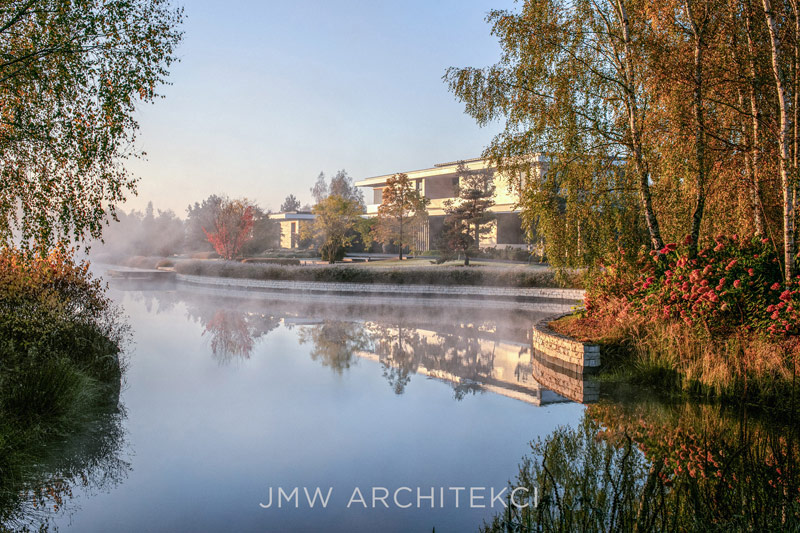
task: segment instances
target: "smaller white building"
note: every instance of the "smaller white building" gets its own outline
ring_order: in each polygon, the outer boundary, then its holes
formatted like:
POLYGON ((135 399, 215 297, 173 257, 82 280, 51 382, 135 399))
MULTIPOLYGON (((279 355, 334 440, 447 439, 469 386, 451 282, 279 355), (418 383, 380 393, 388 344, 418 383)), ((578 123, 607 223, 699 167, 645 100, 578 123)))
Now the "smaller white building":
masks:
POLYGON ((270 218, 279 222, 281 234, 280 239, 280 247, 288 249, 297 249, 300 241, 300 232, 302 226, 311 224, 316 217, 313 213, 305 211, 293 211, 291 212, 283 212, 275 214, 271 214, 270 218))

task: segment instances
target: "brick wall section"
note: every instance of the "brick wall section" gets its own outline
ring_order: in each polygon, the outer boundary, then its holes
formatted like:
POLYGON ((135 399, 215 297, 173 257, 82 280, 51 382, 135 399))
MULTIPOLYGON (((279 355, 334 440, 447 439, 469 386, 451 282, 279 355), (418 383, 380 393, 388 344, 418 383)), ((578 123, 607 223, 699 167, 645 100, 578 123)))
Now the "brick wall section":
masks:
POLYGON ((574 365, 584 369, 593 369, 600 366, 600 348, 597 344, 584 343, 555 332, 547 325, 551 322, 568 314, 555 315, 542 320, 534 325, 532 335, 532 346, 534 350, 538 350, 550 358, 564 362, 570 367, 574 365))
POLYGON ((584 291, 579 289, 501 287, 453 285, 451 286, 435 285, 369 284, 338 282, 289 281, 285 280, 263 280, 200 276, 177 274, 176 279, 181 282, 209 286, 240 288, 251 288, 271 290, 285 290, 309 292, 330 292, 353 293, 365 295, 372 294, 396 294, 401 296, 428 295, 449 295, 471 297, 486 297, 494 299, 512 299, 517 297, 583 301, 584 291))

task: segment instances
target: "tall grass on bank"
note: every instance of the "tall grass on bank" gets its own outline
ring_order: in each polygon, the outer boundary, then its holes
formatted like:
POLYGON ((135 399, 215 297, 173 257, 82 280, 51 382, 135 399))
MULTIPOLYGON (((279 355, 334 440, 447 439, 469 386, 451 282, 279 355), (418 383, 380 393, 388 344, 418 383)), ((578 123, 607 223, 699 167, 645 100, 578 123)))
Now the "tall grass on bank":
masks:
POLYGON ((669 244, 659 251, 641 252, 634 257, 622 251, 608 259, 602 273, 594 278, 587 291, 585 315, 570 322, 553 325, 563 333, 581 335, 603 344, 605 366, 621 368, 637 379, 657 383, 665 390, 679 389, 707 395, 741 398, 762 403, 785 404, 785 398, 795 398, 800 347, 800 277, 783 280, 780 259, 767 239, 741 239, 735 235, 728 237, 716 236, 714 246, 702 249, 694 256, 690 255, 687 240, 683 245, 669 244))
POLYGON ((620 309, 617 313, 591 317, 585 316, 572 316, 551 323, 551 328, 560 333, 585 341, 598 342, 601 346, 604 369, 610 374, 655 386, 667 393, 678 391, 718 398, 747 398, 770 404, 781 404, 798 394, 797 372, 800 368, 800 344, 796 338, 771 338, 762 333, 740 331, 729 335, 717 336, 690 326, 680 321, 650 321, 638 314, 620 309))
POLYGON ((555 271, 539 269, 534 270, 482 267, 478 268, 450 267, 445 266, 390 268, 373 269, 364 267, 311 265, 301 267, 278 265, 215 261, 186 261, 177 263, 174 268, 179 274, 266 280, 276 280, 340 282, 426 285, 460 285, 518 287, 581 287, 581 280, 578 275, 566 274, 558 275, 555 271))
POLYGON ((0 250, 0 495, 12 494, 25 479, 28 465, 52 443, 78 427, 97 410, 116 406, 123 372, 121 346, 127 334, 116 309, 104 295, 101 282, 89 275, 87 263, 75 263, 70 253, 54 252, 45 257, 7 248, 0 250))

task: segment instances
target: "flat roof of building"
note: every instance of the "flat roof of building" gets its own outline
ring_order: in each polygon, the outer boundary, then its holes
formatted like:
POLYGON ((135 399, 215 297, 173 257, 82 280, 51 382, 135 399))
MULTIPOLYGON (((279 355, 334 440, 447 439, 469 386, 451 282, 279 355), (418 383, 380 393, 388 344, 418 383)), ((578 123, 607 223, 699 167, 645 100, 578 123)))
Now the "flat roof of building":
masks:
POLYGON ((290 212, 282 212, 278 213, 270 214, 270 218, 276 220, 314 220, 316 216, 313 213, 305 211, 294 211, 290 212))
MULTIPOLYGON (((407 171, 403 172, 411 179, 419 179, 433 177, 440 175, 445 175, 452 174, 460 163, 464 163, 471 170, 487 167, 486 160, 482 158, 472 158, 453 162, 436 164, 430 168, 407 171)), ((364 187, 380 185, 386 182, 390 178, 399 173, 392 173, 384 175, 371 177, 355 182, 355 186, 364 187)))
MULTIPOLYGON (((458 165, 463 163, 471 170, 475 170, 490 167, 486 158, 479 157, 434 164, 434 166, 429 168, 403 172, 411 179, 420 179, 453 174, 458 165)), ((394 173, 384 175, 369 177, 354 183, 359 187, 371 187, 382 185, 391 177, 398 173, 394 173)), ((545 159, 544 155, 538 154, 531 156, 531 161, 537 163, 542 163, 545 159)))

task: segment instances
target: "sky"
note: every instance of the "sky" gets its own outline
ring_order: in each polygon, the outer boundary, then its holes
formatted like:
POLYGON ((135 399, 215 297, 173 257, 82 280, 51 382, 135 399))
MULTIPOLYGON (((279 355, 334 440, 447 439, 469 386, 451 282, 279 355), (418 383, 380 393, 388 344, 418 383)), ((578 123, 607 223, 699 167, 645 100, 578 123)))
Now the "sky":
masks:
POLYGON ((344 1, 334 0, 243 1, 191 0, 185 3, 184 39, 177 52, 181 60, 171 68, 170 85, 161 88, 163 98, 136 111, 140 126, 137 147, 147 153, 146 159, 129 162, 126 167, 139 179, 138 194, 121 207, 142 210, 151 199, 157 209, 170 209, 183 218, 188 205, 214 194, 249 198, 264 208, 277 211, 285 196, 293 193, 303 204, 311 201, 310 189, 321 170, 329 177, 342 168, 356 181, 367 177, 430 167, 435 163, 477 157, 501 128, 497 123, 480 129, 448 90, 441 77, 449 66, 487 66, 498 61, 501 51, 484 18, 490 9, 515 7, 511 0, 344 1))

